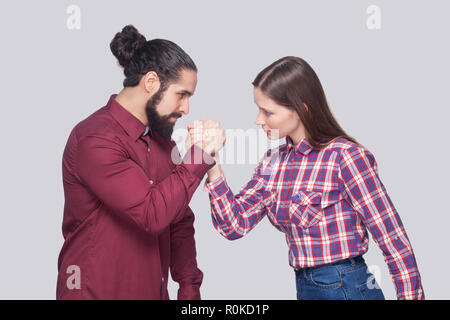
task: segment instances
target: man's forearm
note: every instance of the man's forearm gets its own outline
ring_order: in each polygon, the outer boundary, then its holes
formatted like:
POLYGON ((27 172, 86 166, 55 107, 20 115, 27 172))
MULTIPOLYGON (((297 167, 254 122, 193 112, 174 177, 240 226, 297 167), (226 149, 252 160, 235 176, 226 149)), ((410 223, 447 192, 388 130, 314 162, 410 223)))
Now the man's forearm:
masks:
POLYGON ((182 220, 176 223, 171 225, 171 255, 170 270, 172 278, 175 282, 179 283, 178 298, 180 300, 195 300, 200 299, 200 288, 203 278, 203 272, 198 268, 196 258, 196 249, 194 235, 194 223, 195 217, 190 207, 187 207, 182 220))

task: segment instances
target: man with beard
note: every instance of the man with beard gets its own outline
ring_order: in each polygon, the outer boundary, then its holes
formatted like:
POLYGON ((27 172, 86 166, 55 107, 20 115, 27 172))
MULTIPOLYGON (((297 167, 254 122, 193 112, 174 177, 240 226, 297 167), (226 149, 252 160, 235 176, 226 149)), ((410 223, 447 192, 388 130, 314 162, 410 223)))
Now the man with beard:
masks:
POLYGON ((63 156, 63 181, 65 201, 62 229, 65 240, 58 259, 57 299, 168 299, 167 282, 169 268, 173 280, 179 283, 178 299, 200 299, 200 287, 203 275, 197 266, 193 224, 194 216, 188 205, 193 194, 206 173, 214 164, 214 147, 206 141, 190 146, 183 160, 177 151, 178 160, 174 162, 172 149, 177 147, 171 136, 176 120, 189 112, 189 99, 194 92, 197 80, 196 66, 189 56, 176 44, 167 40, 157 39, 147 41, 133 26, 128 25, 112 39, 110 47, 125 72, 124 88, 118 95, 112 95, 106 105, 75 126, 70 135, 63 156))

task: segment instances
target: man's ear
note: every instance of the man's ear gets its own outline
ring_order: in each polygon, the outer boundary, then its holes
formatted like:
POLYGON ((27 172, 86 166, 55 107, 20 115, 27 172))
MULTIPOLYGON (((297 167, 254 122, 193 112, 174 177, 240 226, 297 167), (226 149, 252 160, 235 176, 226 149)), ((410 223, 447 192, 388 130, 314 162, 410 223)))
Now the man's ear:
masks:
POLYGON ((156 72, 152 71, 149 71, 143 76, 141 80, 144 88, 146 92, 152 95, 158 91, 160 87, 160 80, 156 72))

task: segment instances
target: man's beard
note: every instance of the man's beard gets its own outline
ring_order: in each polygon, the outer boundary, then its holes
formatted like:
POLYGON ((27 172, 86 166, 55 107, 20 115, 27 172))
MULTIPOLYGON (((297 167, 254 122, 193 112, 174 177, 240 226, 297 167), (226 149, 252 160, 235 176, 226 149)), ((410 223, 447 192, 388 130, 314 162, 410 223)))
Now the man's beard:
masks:
POLYGON ((160 116, 156 109, 157 105, 161 100, 166 89, 162 87, 148 100, 146 107, 146 112, 150 128, 152 130, 158 133, 163 139, 170 140, 172 135, 175 123, 169 119, 174 116, 178 118, 182 116, 180 113, 175 112, 164 116, 160 116))

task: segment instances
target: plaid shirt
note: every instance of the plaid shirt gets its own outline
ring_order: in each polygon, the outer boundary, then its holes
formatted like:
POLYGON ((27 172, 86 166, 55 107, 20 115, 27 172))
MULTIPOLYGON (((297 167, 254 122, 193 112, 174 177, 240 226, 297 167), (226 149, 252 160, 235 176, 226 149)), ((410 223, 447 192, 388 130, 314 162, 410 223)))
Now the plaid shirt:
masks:
POLYGON ((205 182, 204 188, 209 194, 214 227, 224 236, 231 240, 243 237, 266 215, 272 224, 285 235, 289 250, 289 263, 294 269, 325 264, 367 253, 369 241, 367 227, 382 251, 395 285, 398 299, 424 299, 420 276, 411 244, 399 216, 378 175, 377 164, 373 155, 367 150, 343 138, 338 138, 321 150, 313 149, 305 137, 295 146, 290 138, 286 138, 286 144, 268 151, 255 170, 250 180, 237 195, 233 194, 227 183, 223 174, 213 182, 205 182))

